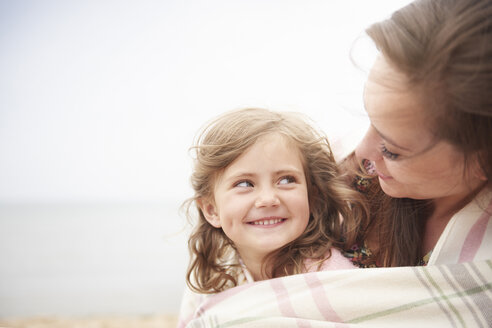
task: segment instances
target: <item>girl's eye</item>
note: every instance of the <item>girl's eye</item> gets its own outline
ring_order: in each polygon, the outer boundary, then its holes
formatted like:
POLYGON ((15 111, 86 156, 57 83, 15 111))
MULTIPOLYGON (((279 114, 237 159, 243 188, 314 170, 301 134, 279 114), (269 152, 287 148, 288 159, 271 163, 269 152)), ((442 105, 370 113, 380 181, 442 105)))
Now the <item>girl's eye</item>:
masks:
POLYGON ((281 178, 278 183, 281 185, 292 183, 295 183, 296 181, 295 177, 291 176, 285 176, 281 178))
POLYGON ((234 186, 237 187, 253 187, 253 184, 250 182, 246 180, 242 181, 240 181, 235 184, 234 186))
POLYGON ((381 151, 382 155, 390 160, 396 160, 399 156, 400 155, 389 151, 384 144, 381 144, 381 151))

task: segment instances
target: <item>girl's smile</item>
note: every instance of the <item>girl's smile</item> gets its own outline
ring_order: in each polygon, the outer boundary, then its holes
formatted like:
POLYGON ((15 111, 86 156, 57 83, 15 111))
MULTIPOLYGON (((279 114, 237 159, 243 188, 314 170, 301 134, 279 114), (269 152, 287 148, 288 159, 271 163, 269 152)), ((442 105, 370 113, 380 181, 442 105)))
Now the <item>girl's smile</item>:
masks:
POLYGON ((264 227, 272 227, 277 226, 287 220, 285 219, 287 218, 277 217, 265 217, 267 218, 262 218, 255 220, 247 222, 247 224, 264 227))

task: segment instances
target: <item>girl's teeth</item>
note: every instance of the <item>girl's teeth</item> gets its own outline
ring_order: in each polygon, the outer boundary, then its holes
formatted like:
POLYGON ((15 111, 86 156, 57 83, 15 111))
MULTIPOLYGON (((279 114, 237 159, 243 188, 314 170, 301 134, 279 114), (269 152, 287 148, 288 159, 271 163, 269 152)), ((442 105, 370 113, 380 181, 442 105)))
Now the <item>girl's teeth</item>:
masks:
POLYGON ((268 220, 256 221, 255 220, 254 225, 272 225, 278 223, 282 221, 282 219, 272 219, 268 220))

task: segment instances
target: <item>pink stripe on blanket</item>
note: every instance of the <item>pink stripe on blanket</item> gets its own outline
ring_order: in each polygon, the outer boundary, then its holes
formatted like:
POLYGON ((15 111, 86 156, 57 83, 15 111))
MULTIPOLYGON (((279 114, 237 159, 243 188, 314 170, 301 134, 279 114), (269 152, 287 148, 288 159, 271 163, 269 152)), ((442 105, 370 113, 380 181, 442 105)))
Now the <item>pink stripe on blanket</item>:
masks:
MULTIPOLYGON (((342 322, 341 318, 338 315, 334 310, 331 305, 324 289, 323 284, 316 273, 309 274, 304 275, 305 280, 309 287, 313 298, 316 305, 325 320, 332 322, 338 323, 342 322)), ((342 324, 340 325, 336 324, 336 327, 346 327, 347 325, 342 324)))
POLYGON ((465 239, 464 243, 462 247, 458 263, 468 262, 473 260, 481 245, 483 240, 488 222, 492 212, 492 200, 486 210, 482 214, 475 224, 473 225, 465 239))
POLYGON ((311 327, 308 321, 303 320, 298 318, 290 301, 290 298, 287 290, 283 283, 282 279, 277 278, 270 280, 270 284, 276 295, 277 301, 278 306, 282 315, 286 317, 297 318, 297 323, 298 327, 311 327))

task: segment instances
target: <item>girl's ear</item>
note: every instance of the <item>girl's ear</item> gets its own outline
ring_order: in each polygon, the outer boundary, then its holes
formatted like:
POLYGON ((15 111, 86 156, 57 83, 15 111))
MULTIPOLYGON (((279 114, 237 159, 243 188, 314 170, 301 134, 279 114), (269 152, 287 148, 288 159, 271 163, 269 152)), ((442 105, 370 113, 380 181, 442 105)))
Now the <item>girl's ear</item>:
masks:
POLYGON ((197 200, 198 205, 200 208, 206 219, 212 226, 216 228, 220 228, 221 226, 220 220, 216 210, 215 203, 207 198, 201 198, 197 200))

